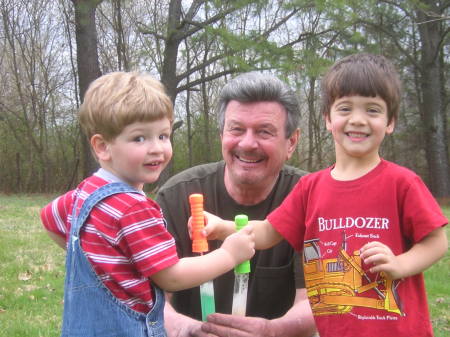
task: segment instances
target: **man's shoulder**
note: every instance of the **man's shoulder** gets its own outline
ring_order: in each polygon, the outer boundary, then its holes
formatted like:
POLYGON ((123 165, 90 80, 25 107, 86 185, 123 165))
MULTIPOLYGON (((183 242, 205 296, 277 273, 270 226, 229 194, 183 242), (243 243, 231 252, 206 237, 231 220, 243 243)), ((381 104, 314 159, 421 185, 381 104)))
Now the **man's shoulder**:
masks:
POLYGON ((289 177, 290 176, 294 177, 299 178, 308 174, 308 172, 300 169, 290 165, 285 164, 280 172, 281 176, 285 176, 289 177))
POLYGON ((195 181, 199 182, 215 176, 218 172, 224 168, 224 164, 223 160, 218 162, 208 163, 195 166, 182 171, 176 174, 170 178, 160 187, 159 192, 166 190, 171 189, 182 184, 186 184, 191 183, 195 181))

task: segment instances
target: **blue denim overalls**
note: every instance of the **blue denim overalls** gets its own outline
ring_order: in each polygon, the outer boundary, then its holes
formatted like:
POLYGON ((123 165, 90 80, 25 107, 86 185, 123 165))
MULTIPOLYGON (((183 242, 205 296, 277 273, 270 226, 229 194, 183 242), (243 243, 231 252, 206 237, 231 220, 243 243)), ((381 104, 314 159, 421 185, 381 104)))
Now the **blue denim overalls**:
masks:
POLYGON ((116 299, 98 278, 90 263, 82 250, 79 238, 80 230, 94 206, 103 199, 113 194, 128 192, 140 193, 132 187, 122 182, 113 182, 99 188, 86 199, 81 208, 80 213, 76 216, 77 203, 80 199, 76 197, 72 214, 72 223, 66 258, 66 276, 65 283, 62 337, 166 337, 163 318, 164 296, 163 291, 154 285, 155 295, 153 308, 147 315, 134 311, 116 299))

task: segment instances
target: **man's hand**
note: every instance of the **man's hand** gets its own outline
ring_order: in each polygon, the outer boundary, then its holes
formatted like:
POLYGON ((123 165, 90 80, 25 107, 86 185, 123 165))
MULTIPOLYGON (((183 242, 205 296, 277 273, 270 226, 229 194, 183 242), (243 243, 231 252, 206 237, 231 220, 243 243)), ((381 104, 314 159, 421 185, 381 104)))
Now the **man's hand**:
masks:
POLYGON ((205 333, 210 333, 220 337, 269 337, 274 336, 272 331, 270 331, 270 321, 264 318, 236 316, 216 313, 208 316, 207 321, 203 324, 202 329, 205 333))
POLYGON ((168 337, 218 337, 216 336, 202 331, 202 326, 203 322, 194 319, 176 312, 173 308, 170 303, 171 298, 171 294, 166 293, 166 301, 164 309, 164 313, 165 319, 164 318, 165 327, 168 337))
POLYGON ((285 315, 279 318, 268 320, 263 318, 235 316, 217 313, 209 315, 206 322, 202 326, 203 331, 218 337, 309 337, 315 335, 316 330, 314 320, 307 296, 306 289, 296 289, 296 295, 294 304, 285 315))
POLYGON ((168 330, 168 337, 217 337, 216 335, 210 334, 206 332, 202 331, 202 322, 194 320, 189 321, 191 322, 186 322, 181 325, 178 329, 173 329, 169 332, 168 330))

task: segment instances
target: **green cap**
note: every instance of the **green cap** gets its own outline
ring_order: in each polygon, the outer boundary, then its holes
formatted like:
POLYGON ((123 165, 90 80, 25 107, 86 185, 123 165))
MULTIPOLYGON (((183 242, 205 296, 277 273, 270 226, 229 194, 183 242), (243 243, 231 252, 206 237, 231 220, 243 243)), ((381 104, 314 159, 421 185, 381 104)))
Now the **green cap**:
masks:
MULTIPOLYGON (((247 215, 239 214, 241 215, 236 215, 235 218, 236 230, 238 231, 244 227, 248 224, 248 217, 247 215)), ((244 262, 238 265, 234 268, 235 272, 239 274, 243 274, 250 273, 250 261, 244 261, 244 262)))

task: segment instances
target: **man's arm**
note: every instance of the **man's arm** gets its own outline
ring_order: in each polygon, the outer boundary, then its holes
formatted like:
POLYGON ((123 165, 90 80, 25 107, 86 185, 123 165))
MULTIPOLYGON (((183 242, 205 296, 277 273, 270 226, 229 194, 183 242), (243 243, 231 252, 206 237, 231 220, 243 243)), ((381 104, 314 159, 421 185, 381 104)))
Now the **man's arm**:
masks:
POLYGON ((255 336, 264 337, 312 337, 316 331, 314 320, 306 293, 306 289, 297 289, 294 303, 291 309, 283 316, 279 318, 271 320, 255 317, 246 317, 223 314, 212 314, 208 316, 207 322, 202 325, 202 331, 215 334, 219 337, 251 337, 255 336))

